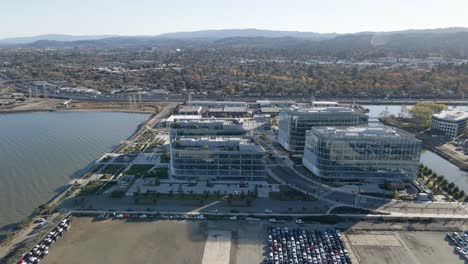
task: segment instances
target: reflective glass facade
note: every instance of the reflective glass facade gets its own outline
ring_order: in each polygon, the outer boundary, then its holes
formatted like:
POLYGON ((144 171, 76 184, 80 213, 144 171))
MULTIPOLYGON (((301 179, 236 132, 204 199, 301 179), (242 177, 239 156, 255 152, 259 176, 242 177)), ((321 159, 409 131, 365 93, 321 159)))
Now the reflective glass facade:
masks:
POLYGON ((201 180, 236 181, 258 181, 265 180, 266 176, 265 167, 265 153, 263 149, 253 143, 250 139, 229 137, 182 137, 175 139, 171 147, 171 175, 177 179, 192 180, 196 179, 201 180))
POLYGON ((406 132, 387 127, 372 128, 368 127, 353 127, 344 129, 326 128, 313 128, 307 132, 305 149, 303 159, 303 164, 312 172, 316 175, 328 179, 344 180, 357 179, 381 180, 406 179, 410 180, 416 177, 419 167, 421 148, 421 142, 412 135, 406 132))
POLYGON ((368 117, 365 113, 348 108, 342 107, 327 107, 323 108, 293 108, 282 110, 279 115, 279 124, 278 141, 285 149, 295 154, 301 155, 304 150, 306 131, 313 127, 322 126, 353 126, 367 124, 368 122, 368 117))

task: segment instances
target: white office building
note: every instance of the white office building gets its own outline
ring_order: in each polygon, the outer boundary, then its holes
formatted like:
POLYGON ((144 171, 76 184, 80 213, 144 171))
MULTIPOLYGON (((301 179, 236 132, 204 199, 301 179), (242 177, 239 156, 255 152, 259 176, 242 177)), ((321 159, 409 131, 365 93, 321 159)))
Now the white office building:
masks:
POLYGON ((431 129, 443 132, 446 135, 451 138, 454 138, 464 133, 467 128, 468 118, 468 112, 464 111, 443 111, 439 113, 432 116, 431 125, 431 129))

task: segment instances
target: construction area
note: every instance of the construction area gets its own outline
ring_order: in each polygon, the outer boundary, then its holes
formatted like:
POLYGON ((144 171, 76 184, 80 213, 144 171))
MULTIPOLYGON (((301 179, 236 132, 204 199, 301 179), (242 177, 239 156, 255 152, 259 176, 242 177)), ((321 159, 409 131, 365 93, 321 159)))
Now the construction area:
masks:
POLYGON ((348 247, 354 255, 358 263, 367 264, 413 263, 415 264, 450 263, 465 263, 454 251, 454 248, 449 243, 445 237, 447 232, 405 232, 383 231, 361 231, 359 232, 352 232, 346 235, 348 247))

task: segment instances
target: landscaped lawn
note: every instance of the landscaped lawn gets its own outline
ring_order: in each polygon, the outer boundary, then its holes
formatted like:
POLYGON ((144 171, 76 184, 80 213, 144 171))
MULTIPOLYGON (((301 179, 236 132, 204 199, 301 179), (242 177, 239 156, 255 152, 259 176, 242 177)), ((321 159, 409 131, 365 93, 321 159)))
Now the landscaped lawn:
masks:
POLYGON ((138 165, 134 165, 128 169, 125 173, 125 174, 132 175, 144 175, 155 165, 149 164, 136 164, 138 165))

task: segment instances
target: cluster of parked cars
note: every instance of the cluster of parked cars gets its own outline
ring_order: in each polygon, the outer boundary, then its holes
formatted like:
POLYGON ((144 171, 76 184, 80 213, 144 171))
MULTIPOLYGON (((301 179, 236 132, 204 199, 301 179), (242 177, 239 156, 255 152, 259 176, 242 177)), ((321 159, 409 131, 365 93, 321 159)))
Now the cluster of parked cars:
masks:
MULTIPOLYGON (((51 245, 55 242, 63 235, 65 231, 69 230, 71 221, 71 216, 68 216, 60 221, 49 233, 28 252, 22 256, 22 258, 16 263, 21 264, 35 264, 39 262, 49 253, 49 249, 51 245)), ((42 219, 39 223, 43 223, 42 219)))
POLYGON ((271 227, 269 230, 268 241, 269 249, 267 259, 268 264, 342 264, 352 263, 341 238, 341 234, 339 230, 332 230, 324 232, 315 231, 315 232, 298 229, 289 229, 285 227, 271 227))
MULTIPOLYGON (((148 208, 145 212, 125 212, 127 213, 109 212, 103 213, 97 216, 97 219, 106 219, 110 218, 115 219, 145 219, 150 218, 167 219, 171 219, 175 220, 179 219, 184 220, 194 219, 198 220, 213 219, 219 219, 221 215, 170 215, 160 214, 148 208)), ((262 219, 249 216, 245 217, 233 216, 228 216, 223 218, 225 220, 237 221, 238 220, 245 220, 250 222, 263 220, 262 219)), ((283 220, 277 220, 273 218, 269 219, 270 222, 281 223, 286 221, 283 220)), ((210 211, 210 213, 215 214, 219 212, 216 208, 210 211)))
POLYGON ((458 254, 466 260, 464 261, 468 261, 468 231, 464 231, 463 233, 454 232, 452 233, 448 233, 447 235, 448 239, 452 241, 455 245, 455 249, 458 254))

